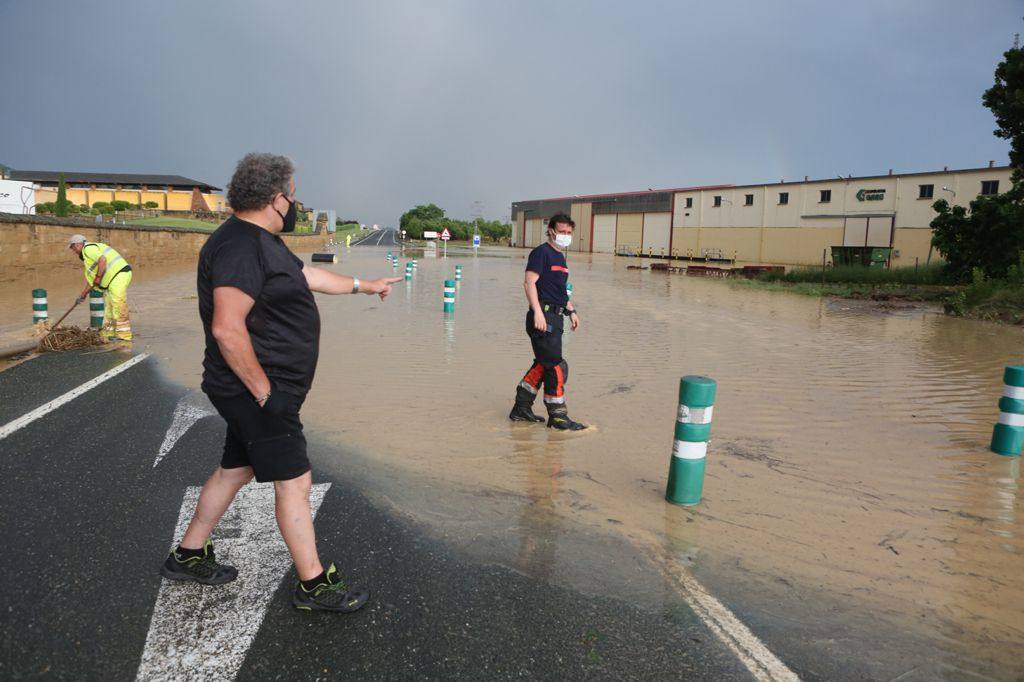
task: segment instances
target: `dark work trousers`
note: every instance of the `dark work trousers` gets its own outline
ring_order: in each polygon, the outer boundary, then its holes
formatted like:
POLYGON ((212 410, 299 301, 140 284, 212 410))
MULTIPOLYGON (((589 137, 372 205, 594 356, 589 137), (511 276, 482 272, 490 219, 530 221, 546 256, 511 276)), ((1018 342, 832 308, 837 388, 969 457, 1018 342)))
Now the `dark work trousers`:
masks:
POLYGON ((550 412, 564 412, 565 396, 565 387, 568 376, 568 366, 562 355, 563 315, 546 311, 545 316, 550 331, 540 332, 533 327, 534 314, 531 309, 526 316, 526 331, 530 338, 534 354, 534 362, 530 369, 524 376, 519 387, 535 397, 543 384, 544 388, 544 401, 550 412))

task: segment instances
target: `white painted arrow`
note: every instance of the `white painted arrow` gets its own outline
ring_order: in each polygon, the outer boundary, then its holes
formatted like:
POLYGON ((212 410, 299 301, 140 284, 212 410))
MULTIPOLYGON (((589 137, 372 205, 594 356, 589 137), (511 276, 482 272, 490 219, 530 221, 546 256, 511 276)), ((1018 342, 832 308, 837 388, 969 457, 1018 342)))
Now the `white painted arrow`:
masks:
POLYGON ((193 394, 189 393, 182 397, 177 404, 169 427, 154 462, 154 469, 171 450, 179 439, 200 419, 216 413, 207 407, 193 394))
MULTIPOLYGON (((164 580, 161 584, 136 679, 148 681, 179 680, 234 680, 263 620, 267 606, 292 561, 278 530, 275 517, 273 484, 250 484, 242 488, 215 530, 213 536, 218 561, 237 567, 239 574, 237 580, 221 586, 208 586, 164 580)), ((183 501, 174 535, 175 540, 182 537, 192 517, 200 492, 200 487, 188 487, 183 501)), ((312 513, 315 518, 330 484, 313 485, 310 500, 312 513)))

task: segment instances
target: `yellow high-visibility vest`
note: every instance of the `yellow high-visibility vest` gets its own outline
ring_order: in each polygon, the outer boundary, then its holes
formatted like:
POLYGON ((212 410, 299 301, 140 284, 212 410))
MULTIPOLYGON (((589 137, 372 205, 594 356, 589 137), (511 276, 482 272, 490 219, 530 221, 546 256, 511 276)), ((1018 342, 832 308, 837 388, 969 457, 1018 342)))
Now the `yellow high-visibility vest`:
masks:
POLYGON ((88 284, 92 285, 98 266, 100 258, 105 256, 106 262, 105 271, 98 288, 103 289, 108 288, 112 279, 128 265, 127 261, 112 247, 103 243, 86 243, 82 250, 84 266, 84 275, 88 284))

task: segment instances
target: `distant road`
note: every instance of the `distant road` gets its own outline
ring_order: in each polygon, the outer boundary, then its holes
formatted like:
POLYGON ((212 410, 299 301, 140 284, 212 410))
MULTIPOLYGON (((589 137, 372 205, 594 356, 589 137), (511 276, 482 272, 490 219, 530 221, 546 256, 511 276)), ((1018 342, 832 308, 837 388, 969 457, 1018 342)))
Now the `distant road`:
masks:
POLYGON ((379 230, 371 231, 366 235, 353 242, 353 246, 399 246, 398 235, 398 231, 393 229, 383 229, 379 230))

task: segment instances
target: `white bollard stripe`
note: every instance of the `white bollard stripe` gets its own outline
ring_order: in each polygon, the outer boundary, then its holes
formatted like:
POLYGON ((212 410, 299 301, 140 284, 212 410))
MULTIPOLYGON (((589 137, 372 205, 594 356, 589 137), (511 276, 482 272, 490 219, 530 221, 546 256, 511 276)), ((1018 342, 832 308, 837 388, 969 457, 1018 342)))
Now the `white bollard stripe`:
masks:
POLYGON ((1024 387, 1020 387, 1005 385, 1001 395, 1014 399, 1024 400, 1024 387))
POLYGON ((32 300, 33 304, 46 304, 48 303, 48 299, 46 298, 33 298, 32 300))
POLYGON ((681 423, 704 424, 711 423, 714 407, 710 406, 705 408, 693 408, 680 404, 679 407, 677 421, 681 423))
POLYGON ((675 440, 673 447, 673 456, 683 459, 702 459, 706 457, 707 451, 707 442, 692 442, 675 440))
POLYGON ((48 311, 44 310, 39 310, 41 311, 33 311, 33 316, 39 318, 47 318, 48 316, 48 311))
POLYGON ((998 423, 1006 425, 1020 427, 1024 426, 1024 414, 1017 414, 1002 412, 999 413, 998 423))

